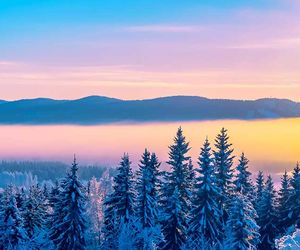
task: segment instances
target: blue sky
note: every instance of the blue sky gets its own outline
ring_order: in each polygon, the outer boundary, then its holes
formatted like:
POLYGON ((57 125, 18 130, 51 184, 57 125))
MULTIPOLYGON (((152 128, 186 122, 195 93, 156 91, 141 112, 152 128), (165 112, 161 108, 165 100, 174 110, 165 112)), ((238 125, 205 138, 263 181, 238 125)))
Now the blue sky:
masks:
POLYGON ((3 99, 11 99, 42 96, 58 98, 74 98, 91 94, 107 95, 123 98, 146 98, 161 95, 191 94, 204 95, 210 97, 239 98, 251 99, 267 96, 282 97, 300 100, 299 72, 300 37, 299 2, 295 0, 263 0, 167 1, 122 1, 118 0, 102 1, 51 0, 43 1, 0 0, 0 87, 3 99))
POLYGON ((27 41, 39 34, 47 38, 47 32, 50 36, 58 30, 84 28, 91 25, 113 26, 120 25, 134 25, 170 23, 177 24, 194 24, 212 22, 228 18, 228 12, 234 10, 252 8, 262 10, 276 9, 285 5, 280 1, 272 0, 253 0, 249 1, 243 0, 235 1, 237 0, 191 1, 177 1, 171 0, 161 1, 157 0, 147 1, 134 1, 130 0, 124 1, 118 0, 102 1, 88 0, 90 1, 76 0, 72 1, 68 0, 53 0, 41 1, 23 0, 3 1, 0 1, 0 29, 2 38, 0 43, 8 43, 16 41, 20 42, 23 39, 27 41))

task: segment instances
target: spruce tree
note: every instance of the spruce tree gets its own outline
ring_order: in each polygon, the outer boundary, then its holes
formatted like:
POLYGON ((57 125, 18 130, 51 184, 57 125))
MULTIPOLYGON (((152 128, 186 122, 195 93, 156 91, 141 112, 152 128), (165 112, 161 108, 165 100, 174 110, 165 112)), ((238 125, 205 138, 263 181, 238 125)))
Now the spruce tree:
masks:
POLYGON ((289 199, 289 212, 288 216, 289 218, 289 222, 287 226, 295 226, 300 229, 300 168, 299 163, 297 163, 295 168, 294 168, 291 180, 291 193, 289 199))
POLYGON ((137 172, 137 186, 136 184, 137 197, 136 201, 137 203, 136 210, 136 214, 140 221, 143 227, 150 227, 154 226, 157 222, 158 211, 157 210, 157 202, 158 168, 152 166, 151 155, 149 151, 146 148, 140 161, 139 168, 137 172))
POLYGON ((25 201, 23 217, 24 224, 24 228, 29 238, 31 239, 39 233, 43 228, 45 224, 45 219, 46 213, 45 208, 43 202, 44 202, 43 197, 42 191, 38 186, 34 185, 29 188, 29 193, 27 198, 25 201))
POLYGON ((259 171, 256 180, 256 190, 255 201, 254 205, 259 217, 260 217, 259 212, 259 205, 261 201, 263 193, 264 187, 264 175, 262 171, 259 171))
POLYGON ((21 188, 16 188, 16 193, 15 195, 17 207, 18 208, 21 213, 24 208, 25 195, 25 191, 23 187, 21 188))
POLYGON ((277 220, 276 203, 276 199, 273 181, 270 175, 269 175, 265 184, 265 187, 262 194, 262 198, 258 205, 258 214, 259 216, 258 220, 258 224, 260 228, 261 241, 259 245, 259 249, 267 250, 270 249, 275 249, 275 238, 278 232, 277 227, 277 220))
POLYGON ((222 128, 215 141, 215 150, 213 151, 214 155, 214 162, 216 174, 217 182, 220 189, 221 194, 221 198, 220 202, 223 203, 228 199, 233 190, 233 170, 232 168, 234 156, 232 155, 233 153, 232 144, 229 143, 229 137, 225 128, 222 128))
POLYGON ((186 238, 187 222, 190 200, 190 186, 188 182, 188 178, 189 174, 188 165, 190 157, 186 156, 190 149, 189 144, 186 139, 180 126, 174 139, 174 144, 169 147, 169 161, 167 162, 171 168, 171 172, 165 174, 165 180, 166 182, 163 186, 163 199, 162 204, 164 204, 163 219, 163 231, 165 239, 165 243, 162 249, 168 249, 173 250, 180 249, 185 242, 186 238))
POLYGON ((140 242, 141 238, 147 240, 147 238, 141 235, 145 232, 144 231, 141 226, 139 219, 134 216, 131 216, 125 223, 124 217, 121 218, 119 226, 119 232, 117 242, 118 240, 118 245, 117 250, 153 250, 158 249, 154 246, 150 245, 148 246, 145 241, 143 246, 140 246, 136 243, 140 242))
POLYGON ((54 210, 55 216, 55 220, 52 227, 50 237, 53 241, 57 249, 60 250, 67 249, 71 250, 75 250, 85 249, 85 239, 86 221, 84 217, 85 198, 84 193, 83 187, 77 175, 78 167, 75 157, 71 168, 66 177, 62 180, 61 185, 61 191, 59 192, 58 201, 55 205, 54 210))
POLYGON ((167 223, 164 228, 164 233, 165 241, 162 249, 179 250, 185 245, 186 241, 186 226, 187 228, 186 221, 186 214, 181 206, 182 203, 180 199, 180 194, 178 188, 178 186, 176 186, 174 191, 172 195, 170 197, 168 201, 168 205, 167 210, 168 208, 169 212, 164 214, 167 223))
POLYGON ((59 184, 58 180, 56 180, 54 185, 51 189, 50 193, 49 194, 49 205, 51 210, 53 211, 56 203, 58 203, 59 191, 60 191, 59 188, 59 184))
POLYGON ((159 193, 159 189, 161 185, 161 176, 162 174, 160 170, 159 169, 161 165, 161 163, 158 159, 157 155, 154 153, 151 154, 150 164, 152 175, 152 183, 155 183, 155 188, 152 189, 151 195, 157 199, 158 199, 159 193))
POLYGON ((30 241, 30 249, 39 250, 48 250, 55 249, 52 242, 49 238, 49 233, 46 218, 48 214, 47 207, 48 209, 48 203, 44 194, 43 190, 40 189, 39 185, 32 185, 29 189, 27 198, 24 202, 24 209, 23 214, 24 228, 30 241))
POLYGON ((257 216, 252 204, 249 200, 247 196, 245 196, 240 193, 236 193, 232 198, 229 208, 229 217, 226 224, 226 232, 225 249, 236 250, 246 250, 250 249, 252 250, 256 250, 260 239, 259 231, 259 227, 256 223, 255 220, 257 216))
POLYGON ((43 186, 43 195, 47 201, 49 198, 49 194, 50 196, 49 191, 47 184, 45 183, 43 186))
POLYGON ((198 242, 202 242, 203 237, 206 241, 206 245, 210 244, 210 247, 219 243, 220 237, 222 230, 221 217, 222 219, 222 208, 218 202, 220 195, 220 190, 216 183, 216 179, 212 162, 210 145, 207 138, 202 148, 198 159, 199 169, 196 169, 199 175, 197 176, 194 194, 192 202, 192 209, 190 215, 191 218, 189 222, 189 238, 191 243, 198 242))
POLYGON ((286 230, 289 225, 290 220, 289 215, 290 208, 289 199, 291 194, 290 183, 287 173, 286 169, 285 172, 281 179, 281 187, 278 193, 279 194, 278 201, 278 209, 277 207, 278 213, 278 229, 280 233, 285 233, 286 230))
POLYGON ((139 168, 137 172, 137 183, 136 187, 137 195, 136 204, 137 202, 136 211, 136 215, 141 225, 143 231, 141 235, 148 237, 141 240, 139 247, 144 250, 149 249, 149 245, 157 245, 161 242, 152 242, 152 244, 149 243, 149 235, 151 235, 155 240, 159 237, 155 237, 154 233, 159 233, 158 214, 158 179, 159 173, 158 168, 160 164, 158 162, 155 154, 151 154, 146 148, 140 161, 139 168))
POLYGON ((23 221, 16 203, 15 194, 12 186, 8 186, 5 190, 1 200, 0 221, 0 249, 7 250, 12 250, 25 249, 28 242, 28 239, 25 231, 23 227, 23 221))
POLYGON ((239 160, 239 163, 236 169, 237 171, 236 179, 234 181, 235 187, 235 191, 240 193, 245 196, 248 196, 251 201, 253 201, 254 197, 254 193, 253 184, 251 180, 251 173, 252 172, 248 171, 248 165, 249 161, 245 156, 243 152, 239 160))
POLYGON ((114 178, 113 192, 107 197, 104 203, 105 209, 104 214, 104 218, 103 235, 104 239, 102 249, 116 249, 118 246, 118 241, 119 231, 121 219, 125 223, 129 222, 134 213, 134 201, 135 197, 133 187, 133 175, 129 158, 128 154, 124 154, 122 158, 119 166, 117 169, 117 174, 114 178))

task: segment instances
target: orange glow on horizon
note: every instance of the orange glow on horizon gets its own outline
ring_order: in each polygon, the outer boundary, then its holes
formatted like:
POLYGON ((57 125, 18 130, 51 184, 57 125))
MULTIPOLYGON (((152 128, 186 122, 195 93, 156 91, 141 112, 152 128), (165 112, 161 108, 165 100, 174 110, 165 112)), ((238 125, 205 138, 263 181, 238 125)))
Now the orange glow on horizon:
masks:
POLYGON ((161 161, 166 161, 168 157, 168 145, 170 145, 178 127, 181 125, 192 148, 191 155, 196 163, 200 148, 207 135, 212 145, 216 135, 223 126, 228 129, 229 135, 237 156, 244 152, 249 159, 251 170, 263 169, 268 172, 277 173, 283 172, 284 168, 291 169, 300 156, 300 118, 296 119, 263 120, 251 121, 226 120, 214 121, 190 122, 120 124, 89 126, 71 126, 67 125, 57 126, 1 126, 0 139, 6 143, 0 145, 0 155, 1 159, 58 160, 70 163, 73 154, 77 153, 79 162, 93 164, 116 165, 119 161, 121 155, 125 152, 129 153, 134 166, 137 166, 139 158, 145 148, 157 153, 161 161))

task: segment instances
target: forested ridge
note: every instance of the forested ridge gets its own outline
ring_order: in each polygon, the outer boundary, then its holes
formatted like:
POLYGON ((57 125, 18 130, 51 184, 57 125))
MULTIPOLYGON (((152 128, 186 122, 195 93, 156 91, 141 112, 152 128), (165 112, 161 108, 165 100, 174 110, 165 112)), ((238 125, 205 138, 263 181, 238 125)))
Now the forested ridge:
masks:
POLYGON ((27 99, 12 101, 6 101, 0 102, 0 124, 97 124, 121 122, 169 121, 183 121, 206 120, 231 119, 238 119, 245 120, 296 117, 300 117, 300 103, 286 99, 266 98, 254 100, 211 99, 198 96, 170 96, 151 99, 139 100, 124 100, 101 96, 89 96, 75 100, 56 100, 45 98, 27 99))

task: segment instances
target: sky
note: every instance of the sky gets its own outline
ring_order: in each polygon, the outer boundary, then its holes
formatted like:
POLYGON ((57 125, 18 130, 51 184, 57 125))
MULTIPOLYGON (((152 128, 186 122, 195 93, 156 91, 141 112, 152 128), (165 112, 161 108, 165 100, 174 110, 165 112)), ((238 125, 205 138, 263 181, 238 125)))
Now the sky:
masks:
POLYGON ((0 0, 0 99, 12 100, 24 98, 47 97, 61 99, 73 99, 91 95, 111 96, 124 99, 140 99, 171 95, 198 95, 212 98, 253 99, 264 97, 288 98, 300 102, 300 2, 296 0, 167 0, 122 0, 97 1, 93 0, 0 0))

